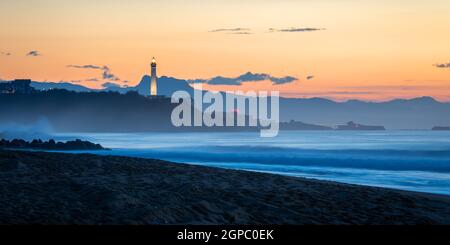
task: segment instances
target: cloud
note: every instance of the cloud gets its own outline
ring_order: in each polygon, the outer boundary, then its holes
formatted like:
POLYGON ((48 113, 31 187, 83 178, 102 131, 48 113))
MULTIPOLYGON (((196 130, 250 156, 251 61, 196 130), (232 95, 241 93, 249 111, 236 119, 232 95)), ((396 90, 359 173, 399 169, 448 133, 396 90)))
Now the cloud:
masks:
POLYGON ((237 32, 246 31, 250 31, 250 28, 222 28, 218 29, 211 30, 208 32, 237 32))
MULTIPOLYGON (((92 65, 88 64, 89 65, 67 65, 68 68, 87 69, 97 70, 101 70, 102 72, 102 74, 101 75, 103 80, 118 81, 122 80, 121 79, 112 73, 109 67, 105 65, 103 66, 92 65)), ((88 80, 91 81, 98 81, 98 78, 97 80, 93 80, 97 78, 92 78, 88 80)))
POLYGON ((266 80, 270 81, 275 85, 289 83, 298 80, 297 78, 291 76, 279 77, 275 77, 265 73, 254 73, 248 72, 246 73, 234 78, 230 78, 219 76, 209 79, 204 79, 190 80, 189 83, 205 83, 213 85, 236 85, 238 86, 245 82, 266 81, 266 80))
POLYGON ((326 30, 327 29, 321 28, 295 28, 291 27, 293 28, 278 29, 272 28, 269 29, 269 32, 310 32, 326 30))
POLYGON ((8 52, 0 52, 0 55, 9 56, 12 54, 8 52))
POLYGON ((314 76, 312 75, 310 75, 305 78, 308 80, 310 80, 314 78, 314 76))
POLYGON ((97 78, 89 78, 91 79, 87 79, 84 81, 93 82, 97 82, 100 80, 97 78))
POLYGON ((87 69, 93 69, 102 70, 106 68, 107 69, 109 68, 105 66, 88 65, 68 65, 66 66, 70 68, 87 69))
POLYGON ((222 77, 223 76, 218 76, 213 78, 206 82, 209 84, 216 85, 241 85, 241 82, 243 82, 238 80, 238 79, 222 77))
POLYGON ((208 32, 214 32, 212 33, 221 32, 225 32, 226 34, 241 35, 248 35, 252 34, 250 28, 222 28, 218 29, 211 30, 208 32))
POLYGON ((284 77, 279 78, 275 77, 270 77, 269 81, 270 80, 271 80, 273 84, 277 85, 282 84, 290 83, 295 81, 299 79, 296 78, 291 76, 286 76, 284 77))
POLYGON ((106 69, 104 69, 102 74, 102 78, 106 80, 116 81, 120 81, 120 78, 111 73, 109 68, 105 66, 106 69))
MULTIPOLYGON (((209 32, 223 32, 227 34, 244 35, 248 35, 253 34, 250 28, 244 28, 238 27, 240 28, 222 28, 210 30, 209 32)), ((268 31, 271 32, 310 32, 326 30, 325 28, 309 28, 311 27, 301 28, 292 27, 290 28, 281 28, 283 29, 269 28, 268 31)))
POLYGON ((119 84, 110 82, 105 82, 107 83, 103 83, 102 86, 102 87, 107 89, 110 88, 120 88, 121 86, 119 84))
POLYGON ((450 63, 440 63, 438 64, 433 65, 438 68, 450 68, 450 63))
POLYGON ((35 56, 39 56, 43 55, 38 52, 40 51, 34 50, 33 51, 29 51, 26 55, 26 56, 30 56, 37 57, 35 56))

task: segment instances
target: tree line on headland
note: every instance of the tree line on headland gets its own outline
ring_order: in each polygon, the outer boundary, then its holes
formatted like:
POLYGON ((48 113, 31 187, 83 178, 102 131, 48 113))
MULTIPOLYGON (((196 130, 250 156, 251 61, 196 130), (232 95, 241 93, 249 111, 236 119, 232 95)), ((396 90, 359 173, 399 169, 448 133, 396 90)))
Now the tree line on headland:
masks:
MULTIPOLYGON (((123 94, 118 92, 77 92, 60 89, 52 89, 29 94, 0 94, 0 123, 14 122, 27 125, 44 118, 49 122, 55 131, 62 132, 130 132, 179 131, 201 131, 258 130, 254 128, 230 127, 205 127, 177 128, 172 126, 170 117, 173 109, 178 104, 172 104, 169 98, 160 98, 154 99, 143 96, 134 90, 123 94)), ((442 103, 427 97, 408 100, 394 100, 380 103, 359 101, 337 102, 317 98, 307 99, 298 99, 280 98, 280 130, 330 130, 332 125, 344 124, 346 122, 354 121, 363 125, 381 125, 389 129, 430 129, 434 126, 441 125, 433 130, 450 130, 450 103, 442 103)))

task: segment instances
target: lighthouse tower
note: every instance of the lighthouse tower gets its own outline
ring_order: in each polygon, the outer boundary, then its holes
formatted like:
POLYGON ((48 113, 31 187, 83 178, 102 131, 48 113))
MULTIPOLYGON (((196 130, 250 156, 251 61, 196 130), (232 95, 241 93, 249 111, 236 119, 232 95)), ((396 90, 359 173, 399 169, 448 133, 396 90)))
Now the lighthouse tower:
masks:
POLYGON ((157 96, 157 79, 156 70, 157 64, 155 59, 154 56, 151 62, 151 78, 150 91, 150 95, 153 96, 157 96))

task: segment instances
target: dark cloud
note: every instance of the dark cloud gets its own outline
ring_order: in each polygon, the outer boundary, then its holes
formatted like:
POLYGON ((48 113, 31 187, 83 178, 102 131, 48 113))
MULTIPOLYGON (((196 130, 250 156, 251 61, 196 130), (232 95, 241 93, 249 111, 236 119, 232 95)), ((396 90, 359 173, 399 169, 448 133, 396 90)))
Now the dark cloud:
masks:
MULTIPOLYGON (((88 65, 68 65, 67 67, 71 68, 84 69, 101 70, 102 72, 102 79, 105 80, 116 81, 120 81, 121 79, 112 73, 109 67, 105 65, 106 66, 88 65)), ((95 81, 92 79, 90 79, 90 81, 95 81)))
POLYGON ((227 34, 238 35, 248 35, 253 34, 250 28, 222 28, 220 29, 216 29, 208 31, 211 32, 222 32, 227 34))
POLYGON ((8 52, 0 52, 0 55, 9 56, 12 54, 8 52))
POLYGON ((116 81, 120 81, 120 78, 116 76, 110 72, 109 67, 108 69, 104 69, 102 74, 102 78, 106 80, 116 81))
POLYGON ((314 76, 310 75, 305 78, 308 80, 310 80, 314 78, 314 76))
POLYGON ((325 30, 327 29, 321 28, 291 28, 279 29, 271 28, 270 27, 269 32, 307 32, 320 31, 325 30))
POLYGON ((213 78, 206 82, 209 84, 216 85, 240 85, 243 83, 241 83, 242 81, 232 78, 228 78, 220 76, 213 78))
POLYGON ((40 56, 42 55, 38 52, 40 51, 34 50, 29 52, 25 55, 27 56, 31 56, 36 57, 36 56, 40 56))
POLYGON ((250 31, 250 28, 222 28, 218 29, 211 30, 208 32, 246 32, 250 31))
POLYGON ((94 69, 101 70, 108 69, 108 67, 104 66, 88 65, 68 65, 67 67, 71 68, 88 69, 94 69))
MULTIPOLYGON (((223 32, 227 34, 247 35, 252 34, 251 29, 249 28, 222 28, 218 29, 211 30, 208 32, 223 32)), ((293 28, 285 28, 281 29, 269 28, 269 32, 310 32, 326 30, 325 28, 308 28, 310 27, 304 28, 297 28, 291 27, 293 28)))
POLYGON ((291 76, 279 77, 275 77, 268 74, 262 73, 254 73, 248 72, 246 73, 234 78, 230 78, 219 76, 212 78, 208 80, 204 79, 190 80, 189 83, 205 83, 215 85, 242 85, 242 83, 247 82, 263 81, 267 80, 271 81, 275 85, 289 83, 298 80, 297 78, 291 76))
POLYGON ((110 82, 105 82, 107 83, 103 83, 102 86, 102 87, 107 89, 110 88, 120 88, 121 86, 119 84, 110 82))
POLYGON ((438 64, 433 65, 438 68, 450 68, 450 63, 440 63, 438 64))
POLYGON ((93 82, 97 82, 100 80, 97 78, 89 78, 91 79, 87 79, 84 81, 93 82))
POLYGON ((295 81, 299 79, 296 78, 291 76, 286 76, 284 77, 279 78, 275 77, 270 77, 269 81, 270 80, 271 80, 273 84, 277 85, 282 84, 290 83, 295 81))

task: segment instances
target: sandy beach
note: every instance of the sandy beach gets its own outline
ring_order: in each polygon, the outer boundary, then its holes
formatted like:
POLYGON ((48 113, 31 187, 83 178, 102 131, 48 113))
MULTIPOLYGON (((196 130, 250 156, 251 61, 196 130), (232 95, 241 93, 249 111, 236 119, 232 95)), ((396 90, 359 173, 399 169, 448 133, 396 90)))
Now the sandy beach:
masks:
POLYGON ((445 196, 361 186, 259 173, 214 168, 175 163, 158 160, 111 156, 100 156, 88 154, 72 154, 0 150, 0 224, 7 224, 450 224, 450 196, 445 196))

